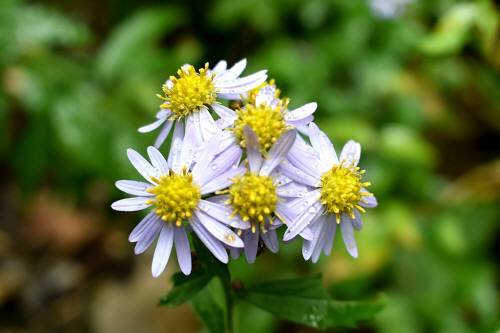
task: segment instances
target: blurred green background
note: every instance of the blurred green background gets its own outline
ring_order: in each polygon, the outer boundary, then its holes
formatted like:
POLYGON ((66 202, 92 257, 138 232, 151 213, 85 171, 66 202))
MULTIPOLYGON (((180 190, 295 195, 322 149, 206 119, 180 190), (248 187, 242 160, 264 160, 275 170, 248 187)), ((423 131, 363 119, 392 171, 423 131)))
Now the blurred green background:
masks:
MULTIPOLYGON (((173 259, 166 273, 156 280, 150 276, 151 253, 136 257, 126 237, 139 218, 139 214, 114 213, 108 204, 123 196, 112 185, 118 179, 138 177, 126 159, 125 150, 129 146, 143 152, 157 134, 138 134, 137 127, 151 122, 160 102, 155 96, 164 80, 185 62, 199 66, 225 59, 232 63, 246 56, 250 71, 267 68, 294 108, 312 100, 320 103, 315 119, 339 149, 350 138, 360 141, 364 150, 361 162, 380 205, 366 214, 364 229, 356 234, 361 258, 350 259, 338 238, 332 255, 315 265, 302 261, 299 242, 283 246, 279 255, 263 254, 253 266, 239 260, 229 265, 234 276, 242 281, 299 276, 321 272, 334 298, 364 300, 385 293, 386 305, 374 320, 348 332, 493 332, 499 328, 499 283, 500 157, 500 72, 499 4, 491 1, 412 0, 296 0, 80 1, 31 1, 1 0, 0 13, 0 332, 196 332, 203 328, 188 306, 161 309, 155 303, 170 287, 169 276, 177 270, 173 259)), ((307 328, 281 321, 249 305, 240 304, 237 314, 238 332, 313 332, 307 328)))

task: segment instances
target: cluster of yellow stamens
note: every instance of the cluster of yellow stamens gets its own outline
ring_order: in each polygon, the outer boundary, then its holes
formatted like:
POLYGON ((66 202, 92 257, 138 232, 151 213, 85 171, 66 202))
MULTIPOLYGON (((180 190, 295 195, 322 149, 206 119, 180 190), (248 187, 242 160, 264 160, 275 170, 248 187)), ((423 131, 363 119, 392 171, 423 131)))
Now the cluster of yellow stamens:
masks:
POLYGON ((216 99, 216 90, 213 81, 213 75, 208 72, 208 62, 204 67, 196 71, 194 67, 190 65, 185 66, 177 71, 178 77, 170 76, 171 85, 163 84, 162 89, 165 96, 157 95, 165 101, 160 107, 172 110, 172 119, 178 119, 186 116, 193 112, 199 111, 201 107, 211 105, 216 99))
POLYGON ((249 126, 254 131, 258 138, 261 147, 261 151, 265 154, 287 128, 283 113, 287 109, 288 100, 281 101, 275 108, 265 104, 255 105, 257 104, 247 104, 242 108, 236 110, 237 118, 234 123, 234 133, 241 147, 245 148, 246 144, 243 130, 245 126, 249 126))
POLYGON ((233 210, 233 215, 239 215, 243 220, 251 223, 252 232, 255 232, 256 226, 260 224, 262 230, 265 231, 264 226, 265 220, 270 217, 275 210, 278 199, 276 193, 276 188, 271 177, 267 176, 263 176, 247 173, 245 175, 235 178, 229 189, 229 199, 227 203, 231 205, 233 210))
POLYGON ((361 191, 362 188, 370 186, 371 182, 362 182, 362 175, 366 172, 355 165, 345 165, 343 161, 339 164, 335 165, 328 171, 323 174, 321 178, 321 202, 325 207, 328 213, 335 215, 337 223, 340 223, 341 214, 345 213, 355 219, 354 209, 364 212, 366 211, 358 204, 364 196, 372 196, 370 192, 361 191))
POLYGON ((163 221, 176 224, 176 226, 181 226, 183 220, 191 217, 194 209, 196 208, 201 197, 200 187, 193 182, 193 176, 184 168, 181 173, 177 174, 171 171, 166 175, 152 179, 157 185, 149 189, 148 192, 154 195, 154 199, 150 199, 148 203, 155 206, 155 212, 163 221))

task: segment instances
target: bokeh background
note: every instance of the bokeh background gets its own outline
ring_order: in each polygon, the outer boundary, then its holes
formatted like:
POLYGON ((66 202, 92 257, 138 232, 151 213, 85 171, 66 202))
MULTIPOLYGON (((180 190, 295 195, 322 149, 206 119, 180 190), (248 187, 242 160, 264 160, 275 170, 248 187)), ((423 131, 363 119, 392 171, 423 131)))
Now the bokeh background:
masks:
MULTIPOLYGON (((406 0, 292 0, 80 1, 39 1, 1 0, 0 9, 0 332, 198 332, 203 327, 188 305, 177 308, 156 307, 157 300, 170 289, 169 276, 177 270, 175 260, 158 280, 150 276, 151 252, 136 258, 126 236, 141 216, 110 211, 109 204, 122 196, 113 186, 114 180, 137 177, 124 152, 128 146, 143 152, 156 134, 137 134, 137 128, 152 121, 160 102, 155 96, 164 80, 185 62, 199 66, 226 58, 231 64, 246 56, 250 71, 266 68, 295 107, 314 100, 319 103, 316 120, 339 148, 350 138, 360 141, 364 150, 361 163, 373 185, 380 207, 365 214, 365 228, 357 234, 361 258, 350 259, 338 238, 332 255, 315 265, 302 261, 299 242, 282 246, 280 255, 263 254, 253 266, 239 260, 229 265, 234 276, 242 281, 299 276, 320 272, 335 299, 369 300, 383 292, 386 305, 373 321, 351 331, 358 332, 493 332, 499 328, 499 297, 500 95, 499 3, 494 1, 406 0)), ((313 332, 307 328, 281 321, 250 305, 240 304, 237 315, 238 332, 313 332)))

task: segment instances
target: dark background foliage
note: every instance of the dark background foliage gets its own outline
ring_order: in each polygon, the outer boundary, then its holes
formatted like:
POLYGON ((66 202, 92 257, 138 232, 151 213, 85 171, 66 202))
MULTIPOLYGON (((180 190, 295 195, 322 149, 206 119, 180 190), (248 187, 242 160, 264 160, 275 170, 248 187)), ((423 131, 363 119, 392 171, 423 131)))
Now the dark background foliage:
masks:
MULTIPOLYGON (((319 103, 316 120, 339 148, 350 138, 360 141, 364 150, 362 162, 380 206, 365 215, 365 228, 357 234, 361 258, 350 259, 337 238, 332 255, 316 265, 302 262, 299 242, 281 246, 280 255, 262 254, 253 266, 239 260, 230 264, 232 275, 246 284, 269 278, 305 276, 320 272, 334 299, 369 300, 384 292, 385 307, 374 320, 352 331, 363 332, 491 332, 499 328, 498 236, 500 180, 500 83, 499 4, 493 1, 416 0, 400 7, 394 16, 385 16, 373 9, 374 3, 393 3, 397 0, 339 0, 323 0, 99 1, 36 1, 2 0, 0 8, 0 332, 195 332, 203 328, 189 307, 156 308, 157 301, 171 287, 168 277, 176 271, 174 260, 159 279, 149 276, 150 253, 136 258, 126 237, 140 215, 113 213, 108 204, 121 196, 112 184, 117 179, 136 176, 125 157, 127 146, 143 151, 155 136, 138 134, 136 129, 152 120, 160 102, 155 96, 164 80, 185 62, 199 66, 225 58, 231 63, 247 56, 250 71, 266 68, 295 107, 312 100, 319 103)), ((242 302, 235 313, 238 332, 308 332, 312 329, 277 319, 257 308, 242 302)))

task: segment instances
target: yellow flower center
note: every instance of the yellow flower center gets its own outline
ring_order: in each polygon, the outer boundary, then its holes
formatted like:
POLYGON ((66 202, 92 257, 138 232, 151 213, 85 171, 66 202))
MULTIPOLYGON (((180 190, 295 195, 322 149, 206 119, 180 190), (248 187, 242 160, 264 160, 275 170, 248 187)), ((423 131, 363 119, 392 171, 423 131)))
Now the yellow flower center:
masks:
POLYGON ((262 176, 249 173, 234 179, 233 183, 229 189, 229 198, 228 203, 232 206, 234 215, 238 214, 244 221, 250 221, 252 225, 252 230, 254 233, 257 224, 264 224, 266 217, 270 217, 275 210, 278 199, 276 193, 276 188, 271 177, 267 176, 262 176))
POLYGON ((189 65, 177 71, 178 77, 171 76, 169 79, 173 83, 169 87, 166 83, 161 87, 165 96, 158 96, 165 101, 160 107, 169 109, 173 112, 172 119, 178 119, 186 116, 193 112, 199 111, 201 107, 211 105, 216 99, 216 90, 213 81, 213 75, 208 73, 208 64, 197 72, 193 66, 189 65))
POLYGON ((321 178, 321 202, 325 207, 327 212, 336 216, 337 223, 340 223, 340 216, 344 213, 355 219, 354 209, 364 212, 365 211, 359 204, 363 196, 371 196, 372 194, 366 191, 361 191, 363 187, 371 186, 370 182, 362 182, 362 175, 366 172, 358 167, 352 166, 347 166, 342 163, 335 165, 328 171, 323 174, 321 178))
POLYGON ((155 206, 155 212, 164 222, 174 223, 180 227, 183 220, 191 217, 194 209, 196 208, 201 197, 200 187, 194 183, 192 175, 184 169, 179 175, 171 171, 166 175, 152 179, 157 185, 147 190, 149 193, 154 194, 154 198, 147 202, 155 206))
POLYGON ((264 104, 258 106, 254 104, 246 104, 244 108, 241 108, 236 111, 237 117, 234 123, 234 133, 241 147, 245 148, 246 146, 245 138, 243 132, 244 126, 249 126, 255 133, 258 137, 262 153, 266 153, 286 129, 287 126, 283 116, 283 110, 286 109, 286 101, 273 108, 264 104))

